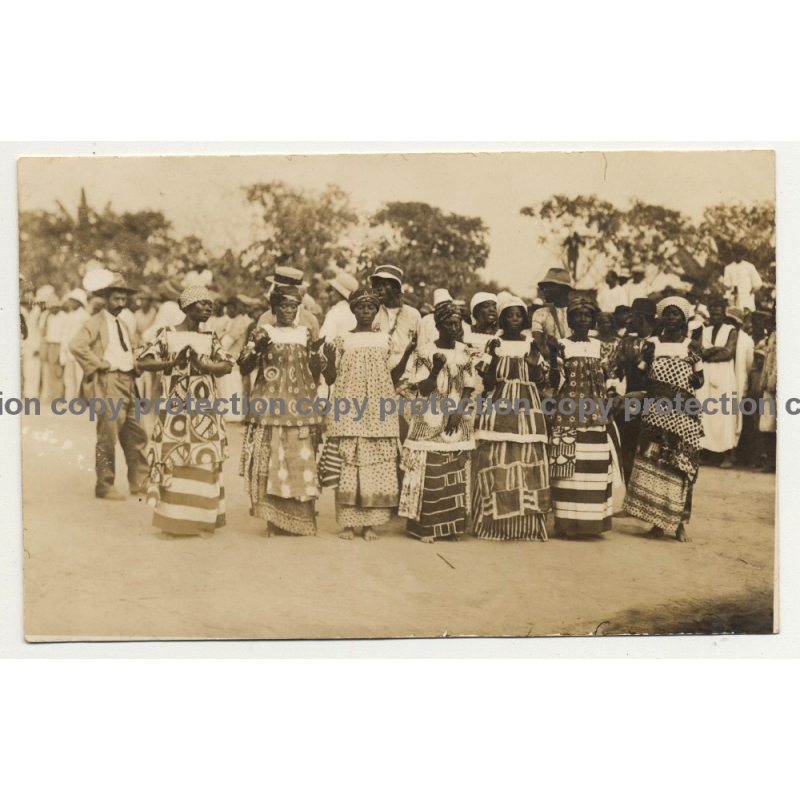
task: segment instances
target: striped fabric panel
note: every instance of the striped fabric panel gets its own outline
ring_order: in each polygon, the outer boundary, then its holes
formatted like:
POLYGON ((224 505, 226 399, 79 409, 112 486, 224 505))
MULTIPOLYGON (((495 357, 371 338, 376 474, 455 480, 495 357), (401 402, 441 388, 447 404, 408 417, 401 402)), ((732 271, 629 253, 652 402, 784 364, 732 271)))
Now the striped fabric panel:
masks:
POLYGON ((409 519, 407 523, 407 531, 418 538, 433 536, 439 538, 463 534, 466 529, 467 507, 467 476, 466 461, 468 457, 465 453, 453 456, 449 454, 430 452, 427 459, 421 510, 418 520, 409 519))
POLYGON ((160 490, 153 520, 153 525, 168 533, 183 535, 197 535, 202 532, 213 532, 215 528, 223 527, 226 523, 223 478, 221 470, 215 464, 213 468, 193 467, 175 467, 168 487, 160 490))

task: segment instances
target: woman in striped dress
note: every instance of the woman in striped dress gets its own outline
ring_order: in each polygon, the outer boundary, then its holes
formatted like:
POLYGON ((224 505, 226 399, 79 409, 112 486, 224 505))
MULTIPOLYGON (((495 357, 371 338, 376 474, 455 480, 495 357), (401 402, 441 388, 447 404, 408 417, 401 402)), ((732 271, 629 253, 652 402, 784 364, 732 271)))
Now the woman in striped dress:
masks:
POLYGON ((488 344, 491 361, 483 377, 487 412, 477 418, 475 428, 477 449, 473 464, 473 533, 480 538, 500 540, 547 540, 545 520, 551 505, 546 447, 548 438, 545 418, 541 408, 537 385, 546 381, 548 369, 535 341, 522 334, 528 323, 526 306, 520 298, 510 297, 501 303, 499 319, 502 335, 488 344))
POLYGON ((215 379, 231 373, 234 359, 222 350, 217 334, 200 332, 199 327, 212 314, 212 298, 204 287, 190 287, 180 295, 180 307, 185 315, 184 321, 173 327, 162 328, 139 354, 136 364, 138 370, 163 373, 163 386, 167 388, 167 402, 182 403, 187 395, 209 402, 209 413, 169 413, 163 408, 159 411, 148 450, 149 471, 147 497, 148 504, 155 508, 153 522, 169 538, 198 535, 208 537, 225 524, 225 507, 222 465, 229 453, 223 418, 214 412, 213 404, 217 397, 215 379))
POLYGON ((689 541, 685 527, 691 516, 692 489, 697 477, 703 429, 700 414, 686 408, 686 401, 690 398, 697 400, 697 390, 704 384, 702 347, 687 336, 687 321, 691 315, 691 308, 687 300, 679 296, 663 299, 658 305, 660 335, 646 339, 639 368, 646 373, 648 383, 647 396, 655 400, 667 397, 674 407, 666 413, 651 412, 643 416, 632 474, 623 509, 633 516, 653 524, 648 536, 655 538, 667 533, 675 535, 679 542, 689 541), (682 400, 682 414, 676 409, 679 396, 682 400))
POLYGON ((316 398, 320 367, 318 355, 311 351, 309 329, 295 322, 301 299, 300 290, 293 286, 277 284, 270 297, 271 308, 276 317, 276 325, 266 324, 253 330, 237 361, 243 375, 257 370, 250 397, 250 409, 246 417, 240 469, 251 504, 251 515, 268 523, 264 536, 270 537, 278 533, 301 535, 316 535, 315 502, 320 493, 316 463, 316 452, 321 439, 320 428, 323 419, 310 406, 298 408, 298 402, 316 398))
POLYGON ((567 317, 572 334, 561 340, 551 351, 552 376, 558 383, 550 449, 550 474, 556 533, 564 537, 590 535, 601 536, 612 528, 612 485, 619 477, 616 430, 612 422, 603 422, 604 414, 596 403, 616 394, 613 389, 607 389, 600 342, 588 336, 598 313, 597 304, 589 296, 573 293, 569 299, 567 317), (587 398, 595 401, 595 409, 581 418, 576 405, 587 398))
POLYGON ((455 409, 472 395, 474 384, 470 349, 457 339, 463 334, 459 307, 450 301, 438 305, 434 312, 438 336, 437 340, 420 345, 411 357, 404 381, 417 398, 425 402, 428 407, 425 412, 413 414, 409 434, 403 445, 400 468, 404 471, 398 514, 408 519, 407 531, 424 543, 431 543, 440 538, 458 539, 466 530, 469 504, 470 458, 474 446, 472 418, 462 412, 443 413, 441 408, 434 409, 432 405, 446 401, 455 409))

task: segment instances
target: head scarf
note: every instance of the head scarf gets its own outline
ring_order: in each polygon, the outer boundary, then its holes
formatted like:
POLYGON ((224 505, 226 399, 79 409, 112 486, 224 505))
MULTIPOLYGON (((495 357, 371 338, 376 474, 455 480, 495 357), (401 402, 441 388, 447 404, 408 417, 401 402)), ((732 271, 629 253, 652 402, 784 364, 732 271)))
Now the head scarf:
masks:
POLYGON ((281 302, 284 298, 290 298, 295 300, 299 305, 302 301, 302 294, 299 288, 293 285, 276 284, 270 295, 270 302, 273 307, 281 302))
POLYGON ((692 308, 690 303, 685 298, 678 296, 672 296, 662 299, 657 305, 657 314, 659 319, 661 318, 665 309, 671 306, 677 308, 683 313, 684 317, 688 322, 692 315, 692 308))
POLYGON ((179 298, 179 306, 182 311, 189 306, 200 301, 205 300, 213 301, 207 287, 196 285, 184 289, 179 298))
POLYGON ((591 310, 594 314, 598 313, 599 309, 596 302, 589 295, 576 292, 569 294, 567 312, 569 314, 581 308, 591 310))
POLYGON ((353 310, 359 301, 365 300, 370 302, 378 309, 380 309, 381 301, 377 293, 372 289, 368 287, 362 288, 352 292, 348 300, 351 311, 353 310))
POLYGON ((446 301, 437 305, 434 310, 434 319, 437 329, 441 323, 452 316, 455 316, 461 319, 461 313, 457 305, 451 301, 446 301))

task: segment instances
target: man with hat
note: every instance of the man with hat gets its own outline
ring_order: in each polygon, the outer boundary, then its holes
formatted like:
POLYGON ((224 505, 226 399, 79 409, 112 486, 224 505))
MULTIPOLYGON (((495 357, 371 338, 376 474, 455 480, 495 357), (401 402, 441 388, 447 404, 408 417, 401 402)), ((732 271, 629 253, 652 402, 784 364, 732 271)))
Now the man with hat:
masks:
POLYGON ((69 344, 69 349, 83 371, 80 396, 84 401, 99 399, 115 405, 97 416, 96 479, 95 496, 101 499, 120 500, 125 498, 114 488, 116 448, 117 440, 121 444, 126 460, 129 485, 132 495, 146 492, 148 465, 145 453, 148 437, 141 423, 134 417, 136 393, 133 349, 128 330, 119 321, 118 316, 136 290, 128 287, 121 275, 115 275, 107 287, 95 291, 105 297, 106 307, 87 320, 69 344))
POLYGON ((320 329, 320 336, 325 338, 327 342, 332 342, 335 337, 352 331, 358 322, 350 308, 349 301, 351 294, 359 288, 358 279, 343 270, 338 270, 333 278, 327 282, 327 291, 330 307, 320 329))
MULTIPOLYGON (((420 322, 418 346, 434 341, 438 338, 439 334, 435 322, 435 309, 443 303, 455 303, 449 291, 444 288, 436 288, 433 293, 433 301, 434 309, 432 313, 421 318, 420 322)), ((469 333, 471 327, 462 320, 462 342, 469 333)))
POLYGON ((624 287, 620 285, 617 272, 610 268, 605 275, 605 285, 598 290, 597 295, 597 303, 602 313, 613 313, 617 306, 627 304, 627 293, 624 287))
POLYGON ((566 270, 559 268, 552 268, 538 284, 547 305, 534 312, 531 321, 531 327, 534 337, 539 345, 541 352, 547 352, 547 337, 559 339, 568 337, 572 332, 567 321, 567 313, 568 297, 572 289, 572 282, 569 274, 566 270))
MULTIPOLYGON (((292 286, 298 288, 302 294, 308 285, 303 279, 304 275, 301 270, 289 267, 278 266, 272 276, 268 276, 266 280, 271 284, 267 293, 268 298, 276 286, 292 286)), ((305 326, 310 332, 312 342, 320 338, 320 325, 316 317, 300 304, 295 320, 295 324, 305 326)), ((275 326, 277 319, 270 307, 258 319, 257 326, 262 327, 268 324, 275 326)))
POLYGON ((632 280, 624 287, 626 291, 626 299, 622 301, 621 305, 627 305, 632 307, 633 301, 638 298, 647 298, 650 293, 648 284, 645 281, 646 267, 641 264, 636 264, 631 268, 632 280))
POLYGON ((411 306, 404 303, 402 297, 403 291, 402 286, 403 270, 393 265, 381 265, 376 268, 370 278, 371 285, 381 299, 381 307, 375 320, 374 330, 389 333, 390 345, 390 353, 388 364, 390 370, 396 366, 410 345, 419 339, 421 320, 419 312, 411 306))

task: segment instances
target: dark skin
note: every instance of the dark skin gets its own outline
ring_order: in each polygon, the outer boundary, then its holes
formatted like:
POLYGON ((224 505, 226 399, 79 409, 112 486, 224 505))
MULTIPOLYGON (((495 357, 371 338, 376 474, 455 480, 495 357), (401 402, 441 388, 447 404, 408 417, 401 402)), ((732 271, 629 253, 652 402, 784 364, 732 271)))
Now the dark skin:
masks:
MULTIPOLYGON (((710 363, 721 362, 731 360, 735 357, 737 332, 735 328, 729 335, 728 340, 724 347, 713 346, 703 349, 703 359, 710 363)), ((712 328, 712 341, 715 340, 721 326, 724 322, 725 307, 717 304, 708 307, 709 319, 709 324, 712 328)))
MULTIPOLYGON (((686 335, 686 329, 687 321, 683 313, 677 307, 667 306, 660 317, 661 329, 659 340, 665 343, 678 343, 683 341, 686 335)), ((655 345, 649 341, 643 349, 642 358, 648 368, 653 362, 655 345)), ((692 373, 689 383, 695 390, 703 386, 704 378, 702 371, 692 373)), ((682 522, 678 527, 676 533, 677 540, 683 542, 690 541, 682 522)), ((652 538, 657 538, 664 535, 664 529, 658 526, 654 526, 647 535, 652 538)), ((700 349, 693 341, 689 346, 690 350, 695 353, 700 349)))
MULTIPOLYGON (((445 350, 450 350, 454 349, 459 336, 462 332, 462 321, 460 315, 453 314, 438 322, 437 327, 439 336, 435 343, 438 348, 445 350)), ((434 353, 432 360, 432 367, 430 375, 419 384, 420 395, 424 397, 430 397, 435 390, 438 377, 447 362, 444 355, 440 353, 434 353)), ((448 416, 445 426, 445 433, 451 434, 458 430, 463 414, 457 411, 448 416)), ((462 399, 470 398, 473 389, 465 387, 462 393, 462 399)))
MULTIPOLYGON (((372 332, 372 327, 379 308, 371 300, 361 299, 352 309, 353 313, 356 318, 356 326, 352 332, 372 332)), ((329 386, 334 385, 336 378, 336 354, 334 344, 327 341, 321 348, 326 359, 326 366, 322 373, 329 386)), ((392 382, 396 386, 404 373, 410 356, 416 347, 417 343, 416 337, 414 336, 397 364, 391 371, 392 382)))
POLYGON ((607 342, 611 342, 617 338, 617 327, 613 314, 599 314, 597 318, 597 337, 600 341, 607 342))
MULTIPOLYGON (((229 374, 232 370, 232 364, 212 357, 198 355, 191 347, 187 346, 180 351, 174 358, 166 360, 158 360, 152 357, 137 360, 136 365, 139 370, 146 371, 163 371, 175 368, 184 369, 190 364, 193 372, 219 377, 229 374)), ((213 306, 211 300, 201 300, 184 308, 185 320, 175 327, 175 331, 198 332, 201 324, 209 319, 213 311, 213 306)))
POLYGON ((371 280, 372 287, 380 298, 382 305, 387 308, 399 308, 402 303, 402 288, 398 282, 390 278, 374 277, 371 280))
POLYGON ((492 300, 487 300, 477 305, 474 310, 473 314, 475 322, 473 326, 473 331, 477 333, 492 334, 497 330, 497 303, 492 300))
POLYGON ((569 287, 551 283, 543 283, 539 285, 546 302, 552 304, 557 307, 562 308, 566 307, 568 303, 568 295, 573 290, 569 287))
MULTIPOLYGON (((519 341, 524 340, 523 331, 527 325, 527 316, 520 307, 511 307, 504 310, 500 319, 502 330, 501 339, 508 341, 519 341)), ((536 383, 541 383, 545 377, 544 369, 540 365, 540 352, 538 344, 532 339, 530 343, 530 349, 523 359, 527 366, 532 379, 536 383)), ((500 344, 500 339, 493 339, 487 345, 487 352, 491 354, 492 358, 484 378, 484 388, 488 391, 493 391, 497 383, 497 370, 499 363, 499 357, 496 352, 500 344)))
MULTIPOLYGON (((246 375, 256 368, 259 356, 267 352, 272 343, 268 333, 264 328, 256 327, 247 339, 254 344, 253 349, 245 347, 240 354, 237 363, 241 372, 246 375)), ((293 326, 300 303, 296 298, 278 296, 271 304, 271 308, 276 318, 276 327, 289 328, 293 326)), ((323 340, 318 340, 312 344, 310 340, 310 334, 307 330, 307 346, 309 350, 309 367, 315 381, 318 380, 321 370, 318 349, 323 340)))

